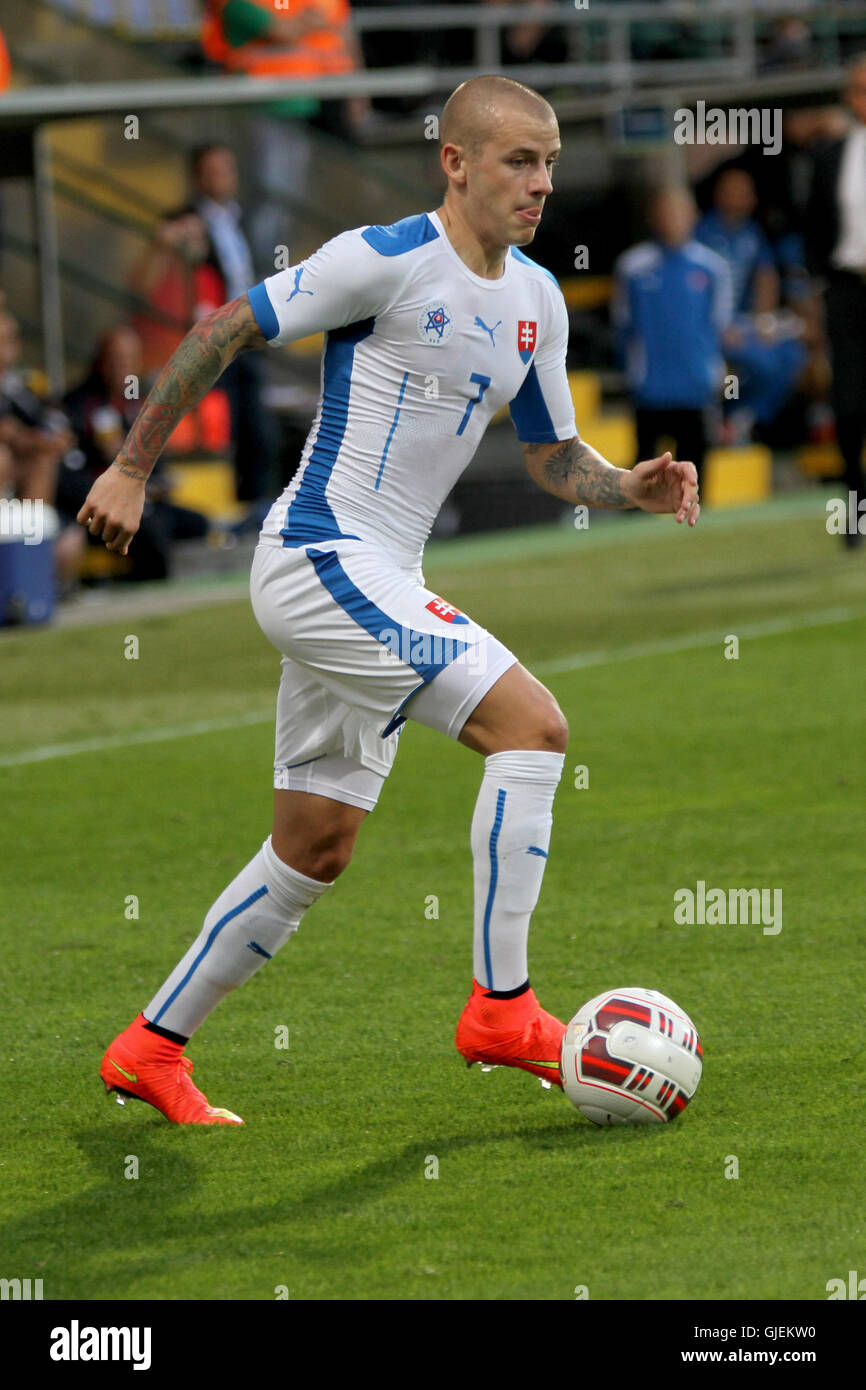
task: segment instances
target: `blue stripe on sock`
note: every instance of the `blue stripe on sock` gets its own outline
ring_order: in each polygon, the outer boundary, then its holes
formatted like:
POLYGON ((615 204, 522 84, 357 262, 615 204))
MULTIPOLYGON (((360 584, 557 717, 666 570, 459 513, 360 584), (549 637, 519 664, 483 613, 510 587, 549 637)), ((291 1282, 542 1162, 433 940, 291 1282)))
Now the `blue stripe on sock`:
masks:
POLYGON ((268 952, 255 941, 251 941, 247 943, 249 949, 268 960, 272 959, 272 954, 268 952))
POLYGON ((179 983, 168 999, 151 1022, 158 1023, 167 1010, 173 1003, 181 991, 189 982, 192 976, 210 949, 222 929, 232 920, 239 915, 262 897, 269 892, 267 885, 263 885, 243 902, 231 910, 222 918, 213 927, 204 946, 184 977, 179 983))
POLYGON ((483 922, 483 936, 485 963, 488 990, 494 988, 490 947, 489 929, 498 876, 497 845, 503 818, 507 792, 503 789, 498 789, 496 810, 489 841, 490 869, 490 878, 483 922))
POLYGON ((548 858, 548 853, 538 846, 530 845, 526 852, 533 855, 548 858))

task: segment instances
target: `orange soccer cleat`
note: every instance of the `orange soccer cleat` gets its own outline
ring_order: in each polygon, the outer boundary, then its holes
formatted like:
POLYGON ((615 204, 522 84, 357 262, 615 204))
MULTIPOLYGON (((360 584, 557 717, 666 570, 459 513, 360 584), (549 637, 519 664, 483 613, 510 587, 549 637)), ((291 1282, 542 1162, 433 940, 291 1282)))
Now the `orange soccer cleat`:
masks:
POLYGON ((241 1125, 244 1121, 230 1110, 212 1107, 205 1096, 189 1079, 193 1069, 192 1061, 184 1055, 182 1046, 146 1029, 144 1015, 140 1015, 111 1043, 104 1056, 99 1072, 108 1095, 115 1091, 121 1104, 125 1097, 140 1099, 152 1105, 174 1124, 241 1125))
POLYGON ((486 989, 473 980, 472 992, 458 1022, 455 1041, 458 1050, 470 1066, 474 1061, 486 1066, 513 1066, 529 1071, 543 1080, 562 1087, 560 1056, 566 1025, 541 1008, 533 990, 529 989, 515 998, 507 999, 490 998, 486 989))

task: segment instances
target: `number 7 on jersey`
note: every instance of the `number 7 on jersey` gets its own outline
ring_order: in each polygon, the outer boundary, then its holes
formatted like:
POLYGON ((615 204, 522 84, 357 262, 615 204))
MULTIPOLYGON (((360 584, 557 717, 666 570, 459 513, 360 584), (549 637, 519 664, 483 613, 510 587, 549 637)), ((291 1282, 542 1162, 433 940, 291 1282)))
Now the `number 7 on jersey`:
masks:
POLYGON ((457 436, 462 435, 467 425, 473 409, 482 400, 484 393, 491 383, 491 378, 477 373, 472 373, 469 380, 478 384, 479 388, 477 396, 469 400, 457 431, 457 436))

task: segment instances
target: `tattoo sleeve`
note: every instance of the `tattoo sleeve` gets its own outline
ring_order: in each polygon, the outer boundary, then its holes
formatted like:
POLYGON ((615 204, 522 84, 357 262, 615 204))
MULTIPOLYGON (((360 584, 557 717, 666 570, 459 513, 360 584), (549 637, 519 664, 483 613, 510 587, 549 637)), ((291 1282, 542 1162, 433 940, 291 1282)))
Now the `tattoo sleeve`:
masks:
POLYGON ((593 448, 576 437, 557 445, 551 453, 549 444, 524 443, 523 449, 529 471, 542 488, 571 503, 604 508, 625 508, 632 505, 623 490, 623 479, 627 471, 612 466, 593 448), (532 456, 548 451, 541 461, 532 456))
POLYGON ((245 294, 200 319, 186 335, 161 372, 140 411, 113 466, 128 476, 143 480, 147 479, 173 430, 181 419, 198 404, 229 364, 241 351, 264 343, 245 294))

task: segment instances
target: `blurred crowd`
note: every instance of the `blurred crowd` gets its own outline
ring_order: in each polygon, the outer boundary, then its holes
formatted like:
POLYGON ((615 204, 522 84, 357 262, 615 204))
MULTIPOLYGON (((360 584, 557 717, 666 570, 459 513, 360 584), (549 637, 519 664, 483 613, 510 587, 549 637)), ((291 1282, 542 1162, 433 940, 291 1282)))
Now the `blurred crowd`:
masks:
MULTIPOLYGON (((19 326, 4 304, 0 310, 0 496, 43 501, 56 511, 61 528, 55 546, 61 596, 78 588, 84 549, 103 546, 75 521, 95 478, 113 462, 152 384, 188 329, 204 314, 244 292, 257 278, 238 200, 238 166, 232 150, 218 143, 196 148, 190 160, 190 200, 158 222, 152 240, 129 270, 129 287, 149 308, 116 324, 102 336, 82 380, 57 401, 41 390, 38 375, 21 372, 19 326)), ((162 580, 170 575, 173 542, 210 536, 219 543, 245 529, 257 530, 273 495, 272 470, 276 446, 273 417, 262 401, 262 364, 257 354, 243 354, 223 373, 217 385, 178 426, 150 477, 141 528, 128 555, 114 565, 114 577, 132 581, 162 580), (171 459, 179 455, 227 455, 233 462, 235 497, 245 505, 245 515, 227 528, 171 500, 171 459)))
MULTIPOLYGON (((621 255, 614 266, 612 312, 618 353, 635 410, 639 458, 653 457, 666 439, 701 469, 709 446, 762 440, 781 445, 837 439, 849 488, 862 495, 861 461, 866 422, 866 56, 848 66, 847 110, 802 107, 785 110, 781 153, 770 158, 753 146, 719 163, 697 186, 660 186, 646 202, 647 237, 621 255)), ((303 190, 310 158, 309 123, 350 138, 395 102, 315 102, 291 95, 291 78, 410 63, 426 56, 453 65, 472 61, 473 32, 391 34, 372 30, 360 44, 351 31, 349 0, 295 0, 287 10, 267 0, 206 0, 202 44, 206 65, 225 72, 287 79, 287 95, 257 118, 252 158, 261 194, 249 208, 240 201, 237 157, 225 143, 208 143, 192 152, 187 201, 161 218, 149 243, 129 270, 128 286, 147 311, 130 314, 103 335, 81 380, 59 400, 52 400, 21 367, 19 326, 0 293, 0 497, 39 500, 53 508, 61 523, 55 549, 61 592, 78 586, 85 548, 102 545, 74 521, 95 478, 112 462, 156 376, 193 322, 273 271, 274 246, 287 241, 285 189, 303 190)), ((256 530, 274 494, 275 424, 263 401, 262 360, 244 353, 175 432, 167 453, 210 453, 231 458, 237 499, 247 508, 243 525, 256 530)), ((129 555, 114 568, 130 581, 167 578, 176 540, 214 536, 214 525, 205 515, 173 502, 168 470, 159 463, 150 479, 141 529, 129 555)), ((501 63, 562 62, 569 56, 563 27, 521 22, 501 34, 501 63)), ((779 20, 761 60, 766 68, 813 64, 812 33, 801 19, 779 20)), ((683 40, 681 31, 667 22, 634 30, 635 57, 661 57, 683 40)))
POLYGON ((844 100, 849 110, 795 108, 785 113, 781 153, 768 157, 755 145, 722 162, 694 189, 681 185, 658 189, 647 205, 648 239, 630 248, 615 262, 613 313, 620 359, 635 407, 639 457, 654 456, 660 438, 674 439, 679 456, 693 458, 700 471, 708 445, 763 441, 779 447, 836 439, 848 488, 859 496, 863 488, 861 461, 866 431, 866 53, 849 63, 844 100))

